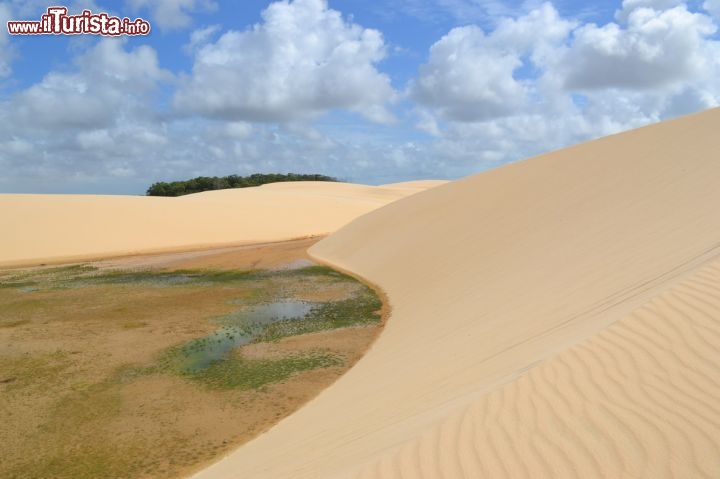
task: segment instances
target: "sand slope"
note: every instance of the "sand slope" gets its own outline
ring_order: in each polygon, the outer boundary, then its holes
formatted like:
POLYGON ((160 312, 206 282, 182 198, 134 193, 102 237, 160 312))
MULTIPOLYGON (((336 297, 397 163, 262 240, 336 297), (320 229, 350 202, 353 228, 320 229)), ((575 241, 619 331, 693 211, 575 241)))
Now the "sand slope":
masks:
POLYGON ((403 446, 401 450, 366 468, 362 478, 435 478, 439 477, 478 478, 556 478, 560 477, 601 478, 639 477, 720 478, 720 293, 720 261, 715 262, 590 339, 561 353, 514 381, 474 402, 468 408, 403 446))
POLYGON ((0 235, 0 266, 77 259, 88 259, 100 256, 213 246, 246 242, 273 241, 328 233, 334 231, 354 218, 400 198, 445 182, 425 181, 379 187, 341 183, 305 182, 268 184, 260 187, 206 192, 175 198, 127 196, 67 195, 0 195, 0 223, 5 234, 0 235))
POLYGON ((401 200, 360 218, 312 248, 312 255, 375 281, 388 293, 393 310, 388 326, 368 354, 330 389, 272 430, 201 473, 197 478, 306 478, 647 477, 720 477, 717 445, 720 441, 720 263, 714 261, 720 251, 720 158, 720 109, 592 142, 477 175, 401 200))

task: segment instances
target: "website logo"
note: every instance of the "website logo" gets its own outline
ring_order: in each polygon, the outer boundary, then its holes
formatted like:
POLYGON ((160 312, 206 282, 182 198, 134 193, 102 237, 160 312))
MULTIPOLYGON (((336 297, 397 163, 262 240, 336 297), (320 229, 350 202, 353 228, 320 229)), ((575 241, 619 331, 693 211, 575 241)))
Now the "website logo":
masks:
POLYGON ((40 21, 7 21, 7 28, 10 35, 68 35, 87 34, 109 36, 129 35, 128 36, 149 34, 151 29, 150 23, 141 18, 133 19, 110 16, 106 13, 95 14, 86 9, 80 15, 67 15, 68 9, 62 5, 47 8, 47 13, 42 15, 40 21))

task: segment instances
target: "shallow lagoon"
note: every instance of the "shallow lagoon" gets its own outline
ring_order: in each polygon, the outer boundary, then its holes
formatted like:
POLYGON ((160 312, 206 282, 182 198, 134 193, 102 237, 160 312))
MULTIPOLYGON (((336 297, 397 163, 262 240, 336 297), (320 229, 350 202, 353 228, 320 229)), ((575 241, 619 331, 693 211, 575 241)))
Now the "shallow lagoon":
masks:
POLYGON ((234 348, 249 343, 264 332, 266 326, 279 321, 296 320, 302 320, 318 306, 314 303, 297 300, 281 300, 240 310, 217 319, 217 322, 226 325, 206 336, 191 341, 182 347, 183 362, 181 369, 185 372, 195 373, 208 367, 215 362, 222 360, 234 348))
MULTIPOLYGON (((288 258, 288 262, 274 269, 248 270, 234 268, 204 269, 209 266, 233 261, 225 252, 222 259, 159 270, 100 269, 87 265, 0 271, 0 344, 6 345, 0 355, 0 393, 7 411, 0 437, 4 446, 0 477, 48 477, 80 479, 93 477, 164 478, 183 476, 270 427, 328 386, 360 357, 379 330, 381 303, 373 291, 351 278, 302 258, 288 258)), ((307 241, 296 248, 307 249, 307 241)))

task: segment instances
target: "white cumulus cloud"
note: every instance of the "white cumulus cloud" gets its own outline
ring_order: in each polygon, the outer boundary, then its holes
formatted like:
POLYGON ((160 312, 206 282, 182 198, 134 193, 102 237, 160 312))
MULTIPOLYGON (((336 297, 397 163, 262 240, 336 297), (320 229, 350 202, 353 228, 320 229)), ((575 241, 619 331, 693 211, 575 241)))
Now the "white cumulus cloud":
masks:
POLYGON ((245 31, 230 31, 221 36, 217 42, 208 44, 197 51, 192 73, 179 88, 174 100, 175 106, 182 111, 218 118, 263 121, 289 121, 314 117, 331 109, 345 109, 358 112, 375 121, 390 121, 391 116, 384 106, 395 96, 389 77, 376 69, 376 64, 385 57, 385 45, 381 33, 344 20, 339 12, 329 9, 325 0, 297 0, 290 2, 275 2, 262 13, 263 22, 245 31))
POLYGON ((684 0, 623 0, 621 8, 615 13, 615 18, 619 23, 623 23, 627 22, 629 15, 635 10, 641 8, 650 8, 659 11, 667 10, 685 4, 684 0))
POLYGON ((493 30, 483 31, 477 26, 467 26, 453 29, 431 47, 428 59, 409 88, 410 95, 419 105, 415 112, 416 127, 434 136, 432 157, 443 163, 444 171, 472 171, 680 115, 720 105, 720 43, 716 38, 717 26, 711 17, 676 0, 626 0, 613 21, 601 26, 563 18, 551 4, 543 4, 523 15, 499 20, 493 30))
POLYGON ((507 115, 514 111, 523 103, 526 92, 522 82, 514 77, 514 71, 523 64, 517 53, 505 51, 493 48, 482 30, 476 26, 456 27, 431 47, 429 62, 421 67, 419 77, 411 89, 414 98, 423 105, 436 109, 446 118, 462 121, 471 121, 507 115))
POLYGON ((84 150, 108 150, 115 146, 114 140, 106 129, 102 129, 98 130, 92 130, 79 132, 76 139, 78 143, 84 150))
POLYGON ((7 21, 14 20, 11 13, 10 6, 0 2, 0 78, 6 77, 11 74, 11 62, 15 56, 15 50, 10 44, 10 37, 6 27, 7 21))
POLYGON ((575 90, 606 88, 621 88, 642 89, 660 87, 684 80, 691 80, 707 72, 708 61, 701 47, 707 38, 718 30, 709 17, 702 14, 689 12, 684 5, 667 10, 661 11, 643 7, 629 13, 626 28, 615 23, 599 26, 589 24, 575 30, 573 43, 561 62, 567 88, 575 90))
POLYGON ((170 78, 170 74, 160 68, 155 50, 147 46, 141 46, 126 52, 123 47, 124 42, 119 39, 103 39, 94 47, 76 59, 76 72, 50 72, 40 82, 21 92, 13 98, 12 104, 17 120, 30 128, 46 128, 62 130, 68 128, 93 128, 110 126, 130 110, 142 110, 147 108, 144 102, 145 96, 155 88, 158 81, 170 78))
POLYGON ((535 63, 541 62, 555 44, 564 40, 573 26, 573 22, 562 19, 552 5, 547 3, 519 18, 501 20, 494 31, 487 34, 478 26, 467 26, 454 28, 431 47, 428 62, 420 67, 419 76, 410 88, 411 96, 421 104, 436 111, 444 118, 457 121, 480 121, 509 115, 519 111, 526 103, 533 89, 530 80, 519 76, 516 71, 525 65, 529 54, 535 63))
POLYGON ((127 0, 127 3, 133 11, 142 11, 144 8, 150 10, 153 25, 157 24, 162 29, 169 30, 183 28, 192 24, 192 13, 213 11, 218 8, 216 2, 209 0, 127 0))
MULTIPOLYGON (((68 54, 73 58, 49 72, 33 86, 15 91, 22 86, 12 78, 6 95, 0 98, 0 191, 143 192, 152 181, 255 172, 315 171, 355 181, 384 183, 421 177, 457 178, 492 166, 678 115, 720 105, 720 36, 714 31, 718 25, 719 0, 615 0, 616 17, 605 25, 562 16, 551 3, 510 1, 513 6, 485 21, 491 5, 503 6, 498 0, 397 0, 427 10, 430 19, 452 8, 466 26, 445 30, 426 53, 414 79, 407 84, 402 102, 391 102, 396 96, 388 76, 398 71, 397 58, 384 63, 386 49, 403 47, 403 62, 416 55, 407 44, 388 47, 380 32, 359 25, 319 0, 287 0, 270 4, 259 23, 241 31, 222 31, 217 25, 186 31, 179 44, 193 60, 193 69, 178 82, 161 67, 155 49, 129 39, 90 39, 88 43, 69 45, 68 54), (391 103, 400 120, 392 125, 362 121, 348 110, 382 122, 389 120, 391 103), (480 18, 481 26, 467 23, 480 18)), ((151 15, 154 27, 189 26, 192 14, 206 9, 209 3, 195 0, 150 2, 135 0, 139 15, 151 15), (164 26, 153 19, 164 8, 170 13, 164 26)), ((47 6, 37 0, 0 0, 0 19, 12 13, 15 18, 33 18, 47 6)), ((22 53, 23 43, 0 32, 0 70, 10 68, 13 52, 22 53)), ((69 5, 93 5, 92 0, 76 0, 69 5)), ((117 3, 130 15, 129 0, 117 3)))
POLYGON ((720 0, 706 0, 703 4, 703 8, 713 16, 716 20, 720 21, 720 0))
POLYGON ((192 54, 199 48, 207 44, 216 33, 220 31, 220 25, 213 25, 205 27, 193 31, 190 36, 190 40, 186 45, 182 46, 186 53, 192 54))

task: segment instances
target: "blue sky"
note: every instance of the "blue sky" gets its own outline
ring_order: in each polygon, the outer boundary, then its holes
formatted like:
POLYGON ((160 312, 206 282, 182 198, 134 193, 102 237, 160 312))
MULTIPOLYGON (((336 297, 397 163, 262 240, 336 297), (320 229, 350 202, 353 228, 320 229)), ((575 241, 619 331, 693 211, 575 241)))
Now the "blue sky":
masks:
POLYGON ((72 14, 83 10, 149 20, 151 35, 119 38, 90 36, 10 36, 4 26, 7 20, 38 20, 51 3, 34 0, 0 1, 0 192, 143 194, 149 183, 207 175, 247 174, 255 172, 300 172, 329 174, 348 181, 378 184, 421 178, 453 179, 563 146, 720 105, 720 0, 626 0, 621 2, 454 0, 295 0, 282 2, 202 0, 78 0, 66 4, 72 14))

